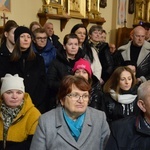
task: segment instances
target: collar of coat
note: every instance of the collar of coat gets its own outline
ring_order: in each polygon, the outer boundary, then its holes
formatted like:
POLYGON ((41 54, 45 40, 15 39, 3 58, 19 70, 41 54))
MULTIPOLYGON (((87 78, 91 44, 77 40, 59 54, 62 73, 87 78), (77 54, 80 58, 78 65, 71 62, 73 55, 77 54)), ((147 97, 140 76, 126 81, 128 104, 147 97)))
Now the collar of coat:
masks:
POLYGON ((144 120, 142 115, 138 115, 140 116, 137 116, 136 120, 136 124, 135 124, 137 132, 143 133, 144 134, 150 136, 150 129, 147 128, 144 124, 144 120))

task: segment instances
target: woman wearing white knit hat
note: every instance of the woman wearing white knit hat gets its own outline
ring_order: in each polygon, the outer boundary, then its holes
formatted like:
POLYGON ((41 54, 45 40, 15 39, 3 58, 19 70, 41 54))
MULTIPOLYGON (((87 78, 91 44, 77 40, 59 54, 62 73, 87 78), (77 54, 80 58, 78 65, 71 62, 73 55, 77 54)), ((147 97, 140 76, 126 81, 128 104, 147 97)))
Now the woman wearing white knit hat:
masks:
POLYGON ((31 141, 37 125, 39 116, 40 116, 40 112, 35 108, 30 97, 28 93, 25 93, 25 89, 23 81, 23 78, 19 77, 18 74, 17 74, 13 76, 10 74, 6 74, 5 77, 1 78, 2 83, 0 93, 1 91, 0 100, 0 148, 10 150, 28 150, 30 146, 31 141))

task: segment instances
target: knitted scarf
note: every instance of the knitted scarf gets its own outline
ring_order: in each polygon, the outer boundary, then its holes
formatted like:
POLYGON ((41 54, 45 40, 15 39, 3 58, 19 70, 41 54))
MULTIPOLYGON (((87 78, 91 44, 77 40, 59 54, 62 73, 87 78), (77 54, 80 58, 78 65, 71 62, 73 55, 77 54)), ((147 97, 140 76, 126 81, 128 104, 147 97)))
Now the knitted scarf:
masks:
POLYGON ((117 96, 115 91, 111 89, 110 92, 111 97, 115 100, 122 104, 130 104, 131 103, 136 99, 137 95, 129 94, 121 94, 123 95, 119 94, 118 93, 118 98, 117 100, 117 96))

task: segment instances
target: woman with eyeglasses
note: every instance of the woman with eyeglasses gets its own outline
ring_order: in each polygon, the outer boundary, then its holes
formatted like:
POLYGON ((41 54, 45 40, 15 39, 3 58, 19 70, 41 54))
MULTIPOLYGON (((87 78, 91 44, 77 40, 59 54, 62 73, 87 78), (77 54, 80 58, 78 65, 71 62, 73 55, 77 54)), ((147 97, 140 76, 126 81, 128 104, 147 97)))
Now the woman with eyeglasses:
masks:
POLYGON ((103 150, 104 148, 110 133, 108 124, 107 123, 105 113, 101 111, 88 107, 89 97, 90 85, 87 80, 80 76, 76 76, 68 75, 62 80, 58 94, 58 98, 60 102, 61 106, 58 106, 57 108, 50 111, 42 115, 40 119, 35 133, 31 145, 30 150, 54 150, 58 149, 69 150, 78 150, 103 150))

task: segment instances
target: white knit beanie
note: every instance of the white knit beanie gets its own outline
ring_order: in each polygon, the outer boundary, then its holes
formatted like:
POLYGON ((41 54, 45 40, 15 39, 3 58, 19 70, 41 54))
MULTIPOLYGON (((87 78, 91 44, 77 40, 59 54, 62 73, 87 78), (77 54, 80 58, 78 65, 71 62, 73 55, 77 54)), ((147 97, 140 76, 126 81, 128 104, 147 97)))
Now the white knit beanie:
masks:
POLYGON ((18 74, 16 74, 13 76, 10 74, 6 74, 5 77, 1 78, 2 85, 1 88, 1 95, 5 92, 9 90, 10 90, 14 89, 19 90, 23 92, 25 92, 25 89, 23 81, 24 79, 18 76, 18 74))

